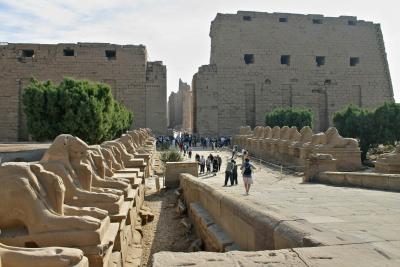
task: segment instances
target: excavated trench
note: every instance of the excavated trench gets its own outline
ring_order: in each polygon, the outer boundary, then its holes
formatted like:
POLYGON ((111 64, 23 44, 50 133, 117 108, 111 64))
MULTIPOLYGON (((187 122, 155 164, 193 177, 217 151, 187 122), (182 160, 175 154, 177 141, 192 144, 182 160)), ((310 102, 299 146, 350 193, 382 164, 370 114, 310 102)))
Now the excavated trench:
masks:
POLYGON ((173 189, 163 189, 159 192, 155 189, 154 180, 150 179, 146 181, 147 185, 145 200, 145 205, 150 208, 154 216, 154 221, 143 226, 143 234, 141 266, 152 266, 152 255, 158 252, 164 251, 179 252, 189 252, 191 246, 197 238, 192 226, 185 224, 189 221, 185 215, 180 215, 177 211, 177 198, 173 189))

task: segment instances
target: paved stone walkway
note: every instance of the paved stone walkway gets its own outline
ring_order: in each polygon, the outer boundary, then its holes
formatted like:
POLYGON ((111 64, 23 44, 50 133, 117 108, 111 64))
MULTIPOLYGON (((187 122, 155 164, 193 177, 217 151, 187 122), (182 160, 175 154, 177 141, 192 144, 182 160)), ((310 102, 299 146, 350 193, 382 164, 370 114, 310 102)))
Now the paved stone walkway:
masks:
MULTIPOLYGON (((256 162, 252 162, 258 169, 254 174, 254 182, 248 196, 244 195, 243 183, 239 172, 239 186, 223 187, 225 166, 230 153, 224 151, 219 153, 223 160, 223 165, 220 172, 216 176, 204 175, 199 177, 206 183, 212 185, 217 189, 236 196, 240 196, 244 201, 268 210, 272 210, 293 219, 303 219, 310 223, 317 230, 322 232, 326 230, 346 236, 351 236, 355 243, 359 244, 370 243, 389 258, 394 257, 400 259, 400 193, 355 188, 330 186, 330 185, 302 183, 302 177, 293 173, 281 173, 279 169, 273 169, 265 165, 261 165, 256 162)), ((194 154, 198 153, 203 155, 216 154, 218 152, 205 151, 195 151, 194 154)), ((241 163, 241 159, 237 159, 237 163, 241 163)))

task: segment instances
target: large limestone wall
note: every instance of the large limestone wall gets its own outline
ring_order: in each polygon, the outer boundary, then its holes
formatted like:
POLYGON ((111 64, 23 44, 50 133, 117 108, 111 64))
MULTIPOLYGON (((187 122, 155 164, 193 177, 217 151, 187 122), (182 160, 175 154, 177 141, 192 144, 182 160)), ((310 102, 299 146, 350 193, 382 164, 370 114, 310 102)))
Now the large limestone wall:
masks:
MULTIPOLYGON (((220 101, 218 99, 219 95, 218 88, 216 84, 217 80, 217 69, 216 65, 205 65, 199 68, 199 72, 193 77, 193 88, 194 110, 193 119, 194 131, 202 136, 207 135, 212 135, 214 136, 218 134, 218 120, 219 122, 218 113, 219 111, 223 112, 225 110, 217 107, 220 101)), ((232 115, 232 120, 236 117, 234 112, 232 115)))
POLYGON ((184 93, 183 101, 182 106, 182 129, 188 133, 192 133, 193 123, 193 96, 192 91, 189 90, 184 93))
POLYGON ((177 129, 184 129, 183 124, 185 119, 189 118, 188 117, 184 118, 184 116, 188 116, 186 111, 185 108, 186 108, 188 103, 184 103, 186 95, 190 92, 190 85, 184 82, 180 79, 179 78, 179 83, 178 90, 175 94, 175 92, 171 92, 171 93, 168 100, 169 120, 169 127, 177 129))
MULTIPOLYGON (((0 122, 0 140, 5 141, 26 140, 28 136, 25 121, 21 99, 21 93, 24 87, 29 83, 29 79, 33 76, 40 80, 51 80, 56 83, 60 81, 66 76, 78 79, 86 79, 104 82, 111 86, 113 94, 117 100, 121 102, 129 109, 134 112, 134 128, 148 127, 146 117, 146 95, 146 89, 157 83, 154 79, 147 88, 146 84, 147 52, 144 45, 118 45, 102 43, 72 43, 70 44, 8 44, 0 46, 0 122), (34 50, 34 57, 23 57, 23 50, 34 50), (73 56, 64 56, 64 49, 73 50, 73 56), (106 50, 115 51, 115 57, 106 57, 106 50)), ((158 91, 157 97, 163 97, 160 101, 166 102, 165 92, 161 91, 165 78, 159 74, 157 80, 161 87, 158 91)), ((152 97, 156 97, 152 92, 152 97)))
POLYGON ((169 128, 173 128, 176 123, 175 112, 176 98, 176 94, 175 92, 171 92, 168 99, 168 126, 169 128))
POLYGON ((166 66, 162 64, 162 62, 159 61, 155 62, 148 62, 147 66, 146 81, 146 126, 152 129, 153 133, 157 135, 165 134, 167 127, 167 115, 166 117, 167 104, 166 100, 167 98, 167 89, 166 70, 166 66))
POLYGON ((350 103, 366 107, 375 107, 385 101, 393 101, 393 92, 380 25, 360 20, 355 17, 342 16, 337 18, 325 17, 321 15, 305 15, 240 11, 236 14, 218 14, 212 23, 210 32, 211 42, 210 65, 200 67, 198 73, 194 77, 196 86, 195 127, 200 134, 213 134, 232 135, 239 125, 263 125, 265 113, 279 107, 307 107, 313 110, 315 117, 315 130, 325 130, 331 123, 333 113, 350 103), (316 56, 325 56, 325 64, 317 67, 316 56), (290 55, 289 65, 281 64, 281 55, 290 55), (253 55, 253 63, 245 64, 245 54, 253 55), (355 66, 350 66, 350 57, 358 57, 359 63, 355 66), (207 118, 214 115, 213 126, 207 118), (211 76, 209 68, 214 69, 211 76), (323 24, 314 24, 314 20, 323 24), (213 110, 210 105, 218 108, 213 110))

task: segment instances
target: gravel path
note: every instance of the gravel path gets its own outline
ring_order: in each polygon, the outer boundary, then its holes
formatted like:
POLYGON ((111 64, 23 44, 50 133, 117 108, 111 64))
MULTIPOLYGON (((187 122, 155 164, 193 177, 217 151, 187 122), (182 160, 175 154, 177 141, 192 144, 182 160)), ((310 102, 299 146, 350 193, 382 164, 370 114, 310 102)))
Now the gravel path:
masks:
POLYGON ((187 233, 184 227, 180 223, 181 217, 175 212, 175 205, 176 199, 174 194, 174 190, 168 190, 164 189, 157 193, 155 189, 155 183, 153 179, 148 179, 146 182, 146 186, 150 186, 152 188, 146 190, 145 205, 151 209, 154 215, 154 220, 143 227, 143 251, 141 263, 141 266, 152 266, 152 254, 162 251, 175 251, 186 252, 191 243, 196 239, 195 233, 187 233))

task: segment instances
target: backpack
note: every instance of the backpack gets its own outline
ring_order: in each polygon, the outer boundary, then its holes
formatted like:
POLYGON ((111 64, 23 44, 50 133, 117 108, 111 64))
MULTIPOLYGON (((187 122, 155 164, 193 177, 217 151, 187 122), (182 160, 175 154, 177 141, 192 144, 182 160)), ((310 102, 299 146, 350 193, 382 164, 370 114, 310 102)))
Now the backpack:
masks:
POLYGON ((249 163, 245 163, 244 168, 243 175, 248 176, 250 176, 252 172, 251 168, 251 164, 249 163))

